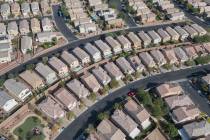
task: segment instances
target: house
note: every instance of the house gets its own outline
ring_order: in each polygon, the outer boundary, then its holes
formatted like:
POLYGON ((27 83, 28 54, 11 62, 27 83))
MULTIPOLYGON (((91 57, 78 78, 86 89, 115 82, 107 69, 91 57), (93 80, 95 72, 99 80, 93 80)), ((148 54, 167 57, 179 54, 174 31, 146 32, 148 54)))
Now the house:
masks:
POLYGON ((129 32, 127 35, 127 37, 130 41, 132 46, 137 49, 137 48, 141 48, 141 42, 142 42, 138 36, 134 33, 133 32, 129 32))
POLYGON ((53 25, 50 19, 48 18, 44 18, 41 20, 42 30, 45 31, 52 31, 53 29, 53 25))
POLYGON ((40 11, 39 7, 39 3, 35 1, 34 0, 31 4, 31 10, 34 16, 35 15, 39 15, 40 11))
POLYGON ((180 38, 180 40, 183 41, 187 39, 189 35, 189 33, 185 31, 182 27, 178 26, 175 26, 174 29, 175 29, 178 34, 179 32, 180 38))
POLYGON ((131 46, 131 42, 123 35, 119 35, 121 36, 117 36, 117 39, 121 45, 121 46, 123 49, 123 51, 127 52, 132 50, 131 46))
POLYGON ((79 25, 79 32, 82 33, 87 33, 85 34, 89 33, 92 33, 97 31, 97 27, 95 23, 87 23, 79 25))
POLYGON ((30 13, 30 6, 28 2, 23 2, 21 5, 21 11, 24 17, 28 17, 30 13))
POLYGON ((117 19, 108 20, 107 23, 110 27, 118 28, 122 28, 123 27, 125 23, 124 22, 121 18, 117 18, 117 19))
POLYGON ((166 83, 164 84, 159 85, 161 86, 156 87, 156 90, 160 97, 163 98, 176 95, 181 95, 183 92, 183 90, 180 85, 173 83, 166 83))
POLYGON ((176 57, 175 53, 173 49, 163 49, 162 52, 166 59, 169 64, 174 64, 178 63, 178 59, 176 57))
POLYGON ((139 72, 143 72, 145 70, 145 66, 141 63, 141 61, 137 55, 133 56, 130 56, 127 58, 131 65, 134 69, 135 70, 139 72))
POLYGON ((56 91, 53 93, 53 94, 57 100, 63 104, 68 110, 72 110, 73 109, 77 106, 78 102, 76 98, 74 97, 72 93, 71 93, 66 89, 62 87, 60 88, 56 91))
POLYGON ((205 49, 202 45, 195 45, 194 48, 197 54, 203 56, 207 55, 207 53, 205 49))
POLYGON ((21 20, 19 23, 19 30, 21 34, 21 35, 25 35, 29 33, 30 32, 29 25, 28 21, 26 20, 21 20))
POLYGON ((150 52, 150 53, 154 60, 158 66, 161 66, 167 63, 167 62, 164 56, 161 52, 160 50, 153 50, 151 51, 150 52))
POLYGON ((12 57, 10 52, 8 51, 0 51, 0 63, 4 63, 11 62, 12 61, 12 57))
POLYGON ((99 67, 94 68, 92 71, 93 74, 99 82, 100 84, 104 86, 109 84, 111 82, 111 78, 103 68, 99 66, 99 67))
POLYGON ((90 95, 90 93, 88 89, 86 88, 85 87, 79 80, 75 79, 72 80, 66 84, 66 85, 70 91, 74 93, 78 98, 85 98, 90 95))
POLYGON ((59 77, 63 78, 69 75, 69 73, 68 66, 61 61, 61 60, 54 56, 51 58, 50 58, 48 62, 49 64, 53 69, 54 70, 56 71, 59 76, 59 77))
POLYGON ((64 111, 57 102, 56 102, 50 97, 48 97, 40 103, 38 104, 38 108, 49 117, 55 120, 58 119, 63 118, 65 116, 65 112, 64 111))
POLYGON ((35 90, 38 89, 43 88, 45 86, 44 81, 36 72, 29 70, 27 70, 25 71, 20 74, 19 75, 20 78, 24 80, 24 82, 25 82, 31 87, 35 90))
POLYGON ((4 23, 0 23, 0 36, 8 34, 6 32, 6 27, 4 23))
POLYGON ((24 54, 29 53, 27 52, 32 51, 32 46, 33 48, 32 43, 32 38, 28 36, 22 36, 21 39, 20 43, 21 47, 21 52, 24 54))
MULTIPOLYGON (((79 18, 73 21, 74 27, 78 27, 78 26, 90 23, 92 23, 92 20, 89 18, 79 18)), ((81 9, 82 11, 84 10, 82 9, 81 9)), ((78 8, 78 10, 79 10, 79 9, 78 8)))
POLYGON ((111 48, 114 54, 119 54, 123 51, 122 50, 120 43, 113 38, 114 37, 109 36, 105 38, 105 40, 111 48))
POLYGON ((9 79, 4 82, 4 86, 8 91, 10 93, 15 97, 19 99, 19 100, 23 102, 31 95, 32 95, 32 93, 30 89, 23 83, 17 81, 13 79, 9 79))
POLYGON ((206 51, 208 53, 210 53, 210 43, 205 43, 204 42, 203 47, 206 51))
POLYGON ((191 106, 185 106, 177 108, 175 108, 172 112, 171 117, 172 115, 172 121, 173 119, 174 123, 178 124, 179 123, 183 123, 194 120, 198 117, 200 116, 201 111, 198 109, 200 108, 198 108, 193 105, 191 106))
POLYGON ((174 51, 176 56, 181 63, 184 62, 186 62, 189 58, 188 57, 182 48, 178 47, 177 47, 173 49, 175 50, 174 51))
POLYGON ((171 37, 171 40, 175 40, 175 41, 179 40, 180 36, 175 30, 168 26, 169 27, 165 27, 167 28, 165 29, 171 37))
POLYGON ((168 14, 168 18, 172 21, 182 20, 186 17, 185 16, 184 12, 178 12, 174 13, 168 14))
POLYGON ((127 115, 121 110, 117 109, 118 110, 115 110, 113 114, 112 113, 111 118, 116 125, 117 127, 118 125, 120 129, 126 134, 133 139, 139 135, 140 131, 138 128, 138 124, 135 122, 134 121, 131 117, 127 115))
POLYGON ((117 65, 120 69, 125 75, 127 74, 131 74, 135 72, 131 65, 130 64, 125 58, 126 57, 119 57, 119 58, 115 60, 117 61, 115 61, 117 65))
POLYGON ((97 80, 94 76, 93 74, 89 73, 85 73, 84 75, 80 77, 81 80, 84 84, 90 91, 95 93, 98 92, 101 87, 97 80))
MULTIPOLYGON (((206 122, 208 121, 203 120, 199 122, 192 122, 184 125, 182 131, 183 133, 182 134, 186 136, 187 139, 194 139, 207 136, 210 134, 210 123, 206 122)), ((208 140, 207 138, 206 140, 208 140)))
POLYGON ((10 5, 7 3, 3 3, 2 5, 1 3, 0 12, 3 19, 8 19, 8 18, 10 15, 10 5))
POLYGON ((157 32, 160 36, 161 37, 161 41, 164 43, 170 41, 171 37, 170 36, 166 31, 161 28, 160 27, 157 31, 157 32))
POLYGON ((161 42, 161 38, 153 29, 152 31, 148 31, 148 35, 151 37, 153 45, 154 44, 159 44, 161 42))
POLYGON ((51 42, 54 37, 55 39, 57 35, 55 34, 57 33, 51 32, 39 32, 38 34, 37 32, 36 40, 39 42, 43 43, 47 42, 51 42))
POLYGON ((125 77, 124 76, 123 74, 117 66, 112 62, 106 64, 105 63, 104 68, 108 73, 111 77, 112 78, 116 79, 114 80, 119 80, 125 77))
POLYGON ((155 129, 142 140, 167 140, 167 139, 163 134, 157 127, 156 129, 155 129))
POLYGON ((151 68, 156 67, 156 64, 151 56, 148 52, 141 52, 139 55, 140 58, 142 62, 146 67, 151 68))
POLYGON ((145 47, 151 44, 152 40, 145 32, 142 31, 138 33, 138 35, 142 41, 142 42, 144 46, 145 47))
POLYGON ((148 128, 151 124, 150 118, 150 114, 147 111, 143 106, 137 104, 134 100, 130 99, 131 100, 127 100, 126 104, 124 106, 125 112, 129 114, 134 120, 136 122, 140 125, 142 129, 144 129, 148 128))
POLYGON ((190 106, 194 105, 193 101, 191 99, 188 95, 180 95, 178 96, 172 96, 164 98, 165 101, 169 108, 172 110, 176 108, 186 106, 190 106))
POLYGON ((197 24, 192 24, 191 27, 197 31, 199 36, 203 36, 203 35, 207 34, 207 31, 203 28, 197 24))
POLYGON ((92 60, 92 61, 97 62, 101 60, 102 59, 101 54, 101 53, 96 47, 89 43, 87 43, 84 47, 84 49, 90 56, 92 60))
POLYGON ((18 34, 18 27, 16 22, 14 21, 10 22, 9 22, 7 26, 7 31, 9 35, 13 36, 17 36, 18 34))
POLYGON ((78 47, 74 48, 76 49, 73 49, 72 53, 73 51, 73 53, 78 59, 82 65, 84 65, 90 63, 91 61, 90 57, 85 51, 78 47))
POLYGON ((104 42, 102 40, 98 40, 94 42, 96 46, 100 51, 102 54, 104 58, 108 58, 112 56, 112 52, 110 47, 104 42))
POLYGON ((80 64, 79 63, 78 59, 73 55, 70 53, 66 51, 63 51, 61 55, 61 59, 64 60, 65 63, 68 64, 68 65, 70 69, 70 70, 74 71, 78 71, 82 68, 80 64))
POLYGON ((11 2, 11 9, 10 7, 11 11, 11 14, 15 17, 19 16, 20 14, 20 6, 17 2, 13 2, 12 4, 11 2))
POLYGON ((13 98, 4 91, 0 91, 0 109, 2 109, 6 112, 9 112, 15 108, 15 106, 19 105, 18 104, 15 100, 14 98, 13 98))
POLYGON ((193 38, 198 35, 198 32, 194 29, 188 25, 186 25, 182 28, 188 32, 190 38, 193 38))
POLYGON ((53 83, 58 80, 58 77, 57 77, 55 72, 48 66, 43 64, 43 62, 42 64, 41 62, 37 64, 35 69, 44 79, 48 86, 49 85, 53 83))
POLYGON ((96 127, 98 133, 100 137, 104 138, 106 140, 125 140, 126 136, 120 129, 115 126, 112 122, 107 119, 105 119, 101 121, 97 127, 97 129, 96 127))
POLYGON ((187 55, 190 59, 193 59, 199 56, 198 55, 196 52, 196 51, 193 46, 187 46, 183 47, 184 50, 187 55))
POLYGON ((49 5, 49 1, 47 0, 42 0, 41 2, 40 0, 40 5, 41 11, 44 15, 52 13, 51 12, 51 10, 49 5))
POLYGON ((30 24, 31 22, 31 29, 33 33, 36 33, 41 32, 40 23, 40 21, 36 18, 32 18, 30 24))

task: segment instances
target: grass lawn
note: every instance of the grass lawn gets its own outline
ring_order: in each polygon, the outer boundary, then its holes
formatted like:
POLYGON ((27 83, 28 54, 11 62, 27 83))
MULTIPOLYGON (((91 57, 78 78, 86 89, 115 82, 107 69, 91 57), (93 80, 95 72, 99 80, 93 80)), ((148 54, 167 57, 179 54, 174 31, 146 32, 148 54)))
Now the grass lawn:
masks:
POLYGON ((41 125, 41 120, 38 118, 34 116, 27 118, 24 123, 15 129, 13 133, 17 136, 18 136, 20 140, 44 140, 45 137, 43 133, 41 132, 41 134, 39 135, 33 135, 32 129, 35 127, 39 128, 42 131, 43 127, 42 123, 41 125))

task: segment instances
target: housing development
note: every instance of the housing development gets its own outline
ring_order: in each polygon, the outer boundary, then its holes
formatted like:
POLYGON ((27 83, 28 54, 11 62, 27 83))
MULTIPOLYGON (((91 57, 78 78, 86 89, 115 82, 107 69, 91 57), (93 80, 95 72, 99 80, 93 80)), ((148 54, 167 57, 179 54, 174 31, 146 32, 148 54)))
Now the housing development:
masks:
POLYGON ((210 140, 210 24, 209 20, 210 8, 210 2, 206 0, 98 0, 23 0, 1 0, 0 5, 0 140, 210 140))

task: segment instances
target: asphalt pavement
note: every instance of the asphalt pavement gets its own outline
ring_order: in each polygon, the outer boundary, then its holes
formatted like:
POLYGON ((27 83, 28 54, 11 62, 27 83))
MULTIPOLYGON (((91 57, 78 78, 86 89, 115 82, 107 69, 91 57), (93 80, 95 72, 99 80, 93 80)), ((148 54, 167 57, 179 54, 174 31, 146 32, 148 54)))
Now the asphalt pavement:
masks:
POLYGON ((70 42, 74 40, 77 40, 78 39, 74 34, 66 25, 63 17, 58 16, 58 13, 59 5, 54 5, 52 6, 53 14, 53 18, 56 24, 56 26, 61 33, 63 34, 66 39, 70 42))
POLYGON ((210 64, 207 65, 194 67, 165 73, 146 78, 129 84, 110 94, 89 108, 82 114, 78 117, 66 128, 64 130, 56 139, 57 140, 75 140, 87 127, 87 125, 95 122, 97 114, 111 108, 114 103, 119 101, 124 95, 125 97, 128 91, 129 93, 130 88, 138 88, 140 87, 145 89, 157 86, 158 85, 165 82, 178 80, 181 79, 185 79, 197 74, 208 69, 210 69, 210 64))

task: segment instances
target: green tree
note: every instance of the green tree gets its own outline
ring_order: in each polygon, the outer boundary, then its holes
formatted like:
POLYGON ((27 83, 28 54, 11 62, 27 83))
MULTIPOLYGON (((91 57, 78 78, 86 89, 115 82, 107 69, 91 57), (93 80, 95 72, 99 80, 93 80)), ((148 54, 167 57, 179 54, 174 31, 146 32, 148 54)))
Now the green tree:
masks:
POLYGON ((26 67, 27 70, 31 70, 35 69, 35 65, 33 64, 30 64, 26 65, 26 67))
POLYGON ((5 78, 0 78, 0 87, 2 87, 5 81, 5 78))
POLYGON ((88 126, 85 130, 86 133, 89 134, 95 131, 95 128, 93 124, 88 124, 88 126))
POLYGON ((113 108, 116 110, 117 109, 122 110, 123 108, 122 104, 118 103, 115 103, 113 108))
POLYGON ((101 112, 103 113, 99 113, 97 117, 99 119, 97 120, 103 121, 101 120, 108 119, 109 118, 109 114, 106 112, 101 112))
POLYGON ((92 101, 95 101, 97 97, 96 95, 97 94, 93 92, 91 93, 90 94, 87 98, 92 101))
POLYGON ((112 81, 111 79, 110 86, 112 88, 117 88, 119 86, 119 82, 117 80, 113 79, 112 81))
POLYGON ((174 124, 165 122, 161 122, 162 126, 162 127, 167 134, 168 134, 170 138, 174 138, 178 136, 178 131, 174 124))
POLYGON ((68 120, 71 120, 75 118, 76 117, 74 113, 75 112, 70 111, 69 112, 68 111, 66 115, 68 120))
POLYGON ((42 61, 44 65, 45 64, 46 65, 48 61, 48 57, 42 57, 42 61))
POLYGON ((152 106, 153 105, 152 100, 152 99, 149 93, 144 91, 143 89, 138 89, 137 96, 137 97, 140 101, 141 103, 142 101, 143 105, 148 106, 152 106))
POLYGON ((134 76, 136 79, 140 78, 141 74, 140 72, 136 71, 134 74, 134 76))

